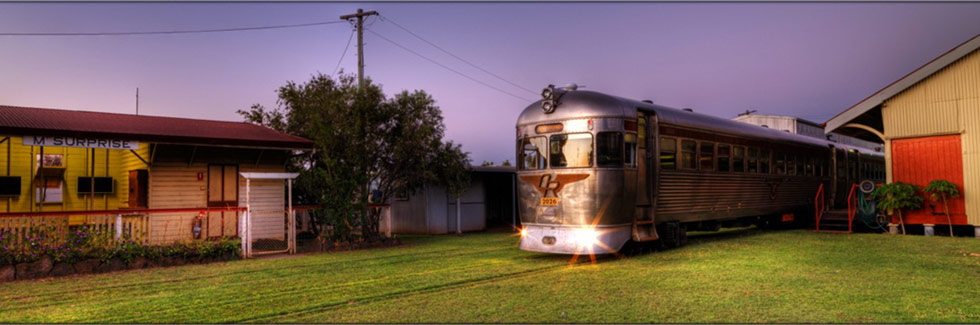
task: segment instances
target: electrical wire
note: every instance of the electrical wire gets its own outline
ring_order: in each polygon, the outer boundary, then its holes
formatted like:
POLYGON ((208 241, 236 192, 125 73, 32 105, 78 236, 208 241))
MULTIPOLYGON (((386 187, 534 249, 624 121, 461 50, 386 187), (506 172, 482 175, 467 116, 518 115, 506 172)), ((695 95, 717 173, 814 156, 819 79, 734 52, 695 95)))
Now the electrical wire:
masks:
POLYGON ((527 103, 529 100, 499 88, 486 83, 449 67, 425 56, 402 45, 388 38, 387 38, 372 30, 367 30, 367 31, 392 44, 402 49, 430 62, 470 80, 492 89, 520 100, 527 103))
POLYGON ((519 85, 506 79, 483 68, 448 51, 430 41, 429 41, 417 34, 397 23, 389 17, 380 15, 382 21, 388 22, 430 45, 446 54, 451 56, 462 62, 467 64, 472 67, 477 69, 511 85, 527 92, 533 95, 538 95, 538 92, 519 85))
POLYGON ((332 74, 336 74, 337 73, 344 58, 349 49, 350 44, 353 37, 356 31, 357 30, 352 30, 344 50, 339 60, 338 61, 336 66, 332 74))
POLYGON ((49 33, 39 32, 0 32, 0 36, 110 36, 133 35, 149 35, 172 34, 212 33, 219 32, 249 31, 256 30, 291 28, 303 27, 343 23, 347 21, 331 21, 327 22, 318 22, 298 24, 280 25, 249 27, 214 29, 188 30, 156 31, 128 32, 53 32, 49 33))

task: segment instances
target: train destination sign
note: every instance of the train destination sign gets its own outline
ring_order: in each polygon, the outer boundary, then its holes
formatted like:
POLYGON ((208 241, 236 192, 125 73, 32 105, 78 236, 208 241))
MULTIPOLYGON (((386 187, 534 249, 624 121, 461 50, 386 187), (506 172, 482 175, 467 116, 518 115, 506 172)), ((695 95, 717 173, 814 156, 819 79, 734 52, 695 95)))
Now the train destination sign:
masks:
POLYGON ((23 136, 23 140, 22 144, 28 146, 41 146, 62 147, 85 148, 107 149, 128 150, 135 150, 139 148, 139 141, 108 139, 76 137, 58 137, 36 136, 23 136))

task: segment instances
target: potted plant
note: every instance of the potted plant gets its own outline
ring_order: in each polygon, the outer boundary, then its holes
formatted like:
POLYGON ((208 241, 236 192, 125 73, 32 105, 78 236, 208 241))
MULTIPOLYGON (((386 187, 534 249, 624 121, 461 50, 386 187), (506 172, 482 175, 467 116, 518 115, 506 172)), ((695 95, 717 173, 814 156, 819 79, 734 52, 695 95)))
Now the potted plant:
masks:
POLYGON ((953 198, 959 198, 959 193, 955 184, 945 180, 932 180, 923 191, 930 194, 930 195, 933 200, 941 200, 944 206, 944 210, 949 226, 950 232, 950 236, 953 237, 953 229, 948 204, 948 199, 953 198))
POLYGON ((920 208, 924 198, 916 195, 918 188, 916 185, 898 182, 882 185, 873 192, 871 197, 875 200, 880 208, 890 213, 897 212, 899 219, 903 235, 906 234, 902 212, 902 209, 916 209, 920 208))

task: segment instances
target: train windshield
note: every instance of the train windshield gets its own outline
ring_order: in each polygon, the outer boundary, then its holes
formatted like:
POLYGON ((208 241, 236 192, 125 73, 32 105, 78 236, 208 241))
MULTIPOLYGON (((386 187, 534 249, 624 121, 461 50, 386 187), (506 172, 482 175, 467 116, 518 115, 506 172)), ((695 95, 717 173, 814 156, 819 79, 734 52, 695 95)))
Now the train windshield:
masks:
POLYGON ((537 137, 523 138, 521 145, 521 170, 535 170, 547 168, 547 160, 544 151, 547 147, 547 141, 545 137, 539 136, 537 137))
POLYGON ((597 149, 597 165, 600 167, 621 167, 623 164, 623 143, 622 134, 619 132, 599 132, 597 135, 596 145, 597 149))
POLYGON ((593 156, 592 135, 588 133, 577 133, 573 134, 566 134, 552 135, 550 139, 550 159, 552 168, 567 168, 590 167, 592 162, 593 156))

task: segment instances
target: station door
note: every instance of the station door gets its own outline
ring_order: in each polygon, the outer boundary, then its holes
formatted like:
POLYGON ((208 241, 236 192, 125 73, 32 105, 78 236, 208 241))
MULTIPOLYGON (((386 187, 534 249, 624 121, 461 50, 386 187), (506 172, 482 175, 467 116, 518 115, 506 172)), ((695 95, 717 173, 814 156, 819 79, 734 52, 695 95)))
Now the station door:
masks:
MULTIPOLYGON (((949 208, 952 219, 954 225, 962 225, 967 223, 963 193, 963 161, 960 135, 935 136, 893 140, 891 148, 892 162, 892 181, 919 185, 923 190, 931 180, 942 179, 956 184, 961 197, 949 200, 949 208)), ((919 224, 948 224, 941 201, 932 200, 927 194, 919 193, 926 197, 921 209, 913 211, 908 211, 904 214, 906 223, 919 224)))

